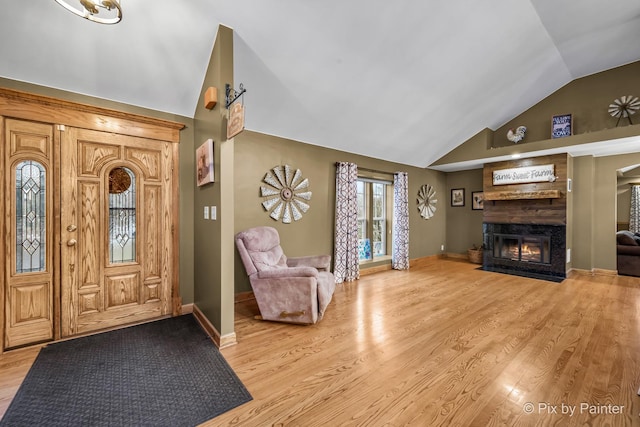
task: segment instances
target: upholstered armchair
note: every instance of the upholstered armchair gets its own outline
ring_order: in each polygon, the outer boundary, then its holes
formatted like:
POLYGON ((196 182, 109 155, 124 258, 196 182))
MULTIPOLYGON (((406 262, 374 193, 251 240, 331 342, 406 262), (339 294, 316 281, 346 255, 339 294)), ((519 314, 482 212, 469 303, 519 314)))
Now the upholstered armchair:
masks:
POLYGON ((264 226, 246 230, 236 235, 236 246, 250 281, 260 312, 260 318, 265 320, 306 324, 314 324, 322 318, 335 290, 335 280, 330 268, 331 257, 327 255, 292 258, 287 258, 280 245, 279 234, 275 228, 264 226))

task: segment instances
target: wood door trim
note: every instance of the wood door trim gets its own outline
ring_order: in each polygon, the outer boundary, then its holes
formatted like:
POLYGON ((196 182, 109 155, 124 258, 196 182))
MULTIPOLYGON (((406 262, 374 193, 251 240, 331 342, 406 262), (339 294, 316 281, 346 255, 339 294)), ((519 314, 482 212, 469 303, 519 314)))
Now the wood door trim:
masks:
POLYGON ((61 256, 61 209, 55 207, 56 201, 59 205, 60 200, 61 184, 61 165, 60 161, 61 155, 61 132, 58 126, 54 126, 53 139, 53 153, 52 158, 54 191, 53 192, 54 203, 53 210, 53 240, 54 244, 53 253, 54 270, 53 275, 54 284, 53 295, 53 314, 54 318, 53 327, 53 339, 58 340, 61 336, 61 328, 60 324, 61 308, 60 300, 61 266, 62 261, 61 256))
MULTIPOLYGON (((0 209, 0 306, 4 315, 5 307, 5 299, 6 287, 5 283, 6 267, 7 262, 6 257, 9 253, 9 244, 7 236, 9 226, 7 223, 6 207, 8 204, 5 198, 5 191, 6 179, 3 171, 0 175, 0 199, 2 202, 0 209)), ((6 144, 5 141, 5 134, 4 117, 0 117, 0 163, 4 171, 6 164, 5 154, 4 153, 6 144)), ((4 316, 0 316, 0 354, 4 353, 5 329, 5 321, 4 316)))
POLYGON ((61 124, 71 126, 146 138, 179 143, 179 132, 186 126, 182 123, 85 104, 4 88, 0 88, 0 115, 31 120, 61 124))
POLYGON ((172 222, 171 226, 172 248, 172 259, 169 261, 172 263, 171 290, 171 310, 173 316, 181 314, 182 302, 179 286, 179 249, 180 245, 179 234, 179 208, 180 204, 179 195, 179 179, 178 168, 174 166, 179 164, 179 153, 178 146, 174 144, 172 146, 173 153, 172 182, 172 187, 171 191, 175 198, 174 203, 172 203, 172 222))

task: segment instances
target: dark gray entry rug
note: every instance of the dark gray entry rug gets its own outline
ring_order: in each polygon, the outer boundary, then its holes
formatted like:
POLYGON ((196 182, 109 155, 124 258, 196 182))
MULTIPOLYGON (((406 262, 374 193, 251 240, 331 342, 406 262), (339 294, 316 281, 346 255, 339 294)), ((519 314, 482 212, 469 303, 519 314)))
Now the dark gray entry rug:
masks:
POLYGON ((194 426, 251 400, 251 396, 221 355, 217 348, 191 314, 47 345, 41 350, 0 423, 3 426, 194 426))

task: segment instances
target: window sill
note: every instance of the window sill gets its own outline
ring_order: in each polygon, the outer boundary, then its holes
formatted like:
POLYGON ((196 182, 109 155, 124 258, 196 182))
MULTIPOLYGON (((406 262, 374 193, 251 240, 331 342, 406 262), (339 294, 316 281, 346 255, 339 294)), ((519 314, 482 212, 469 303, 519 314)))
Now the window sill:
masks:
POLYGON ((391 255, 386 255, 384 256, 375 257, 375 258, 371 260, 363 260, 359 262, 360 267, 364 269, 372 267, 374 267, 391 263, 392 257, 391 255))

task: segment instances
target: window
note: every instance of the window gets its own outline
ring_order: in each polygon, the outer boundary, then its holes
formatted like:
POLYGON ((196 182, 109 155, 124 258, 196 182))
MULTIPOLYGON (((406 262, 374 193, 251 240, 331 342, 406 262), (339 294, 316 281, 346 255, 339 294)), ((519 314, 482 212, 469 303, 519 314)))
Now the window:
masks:
POLYGON ((46 173, 44 167, 38 162, 29 160, 19 163, 16 167, 16 189, 16 213, 16 273, 24 273, 45 271, 46 247, 46 173))
POLYGON ((381 256, 386 255, 386 229, 385 225, 386 221, 385 208, 385 185, 381 183, 372 183, 373 197, 373 246, 374 256, 381 256))
POLYGON ((375 180, 364 178, 360 178, 356 181, 357 187, 357 191, 359 255, 360 261, 369 261, 383 258, 390 255, 390 239, 387 238, 392 215, 390 211, 392 203, 388 199, 392 194, 392 184, 388 182, 375 180))
POLYGON ((136 196, 135 175, 130 169, 123 167, 118 167, 111 170, 109 177, 109 258, 111 263, 121 263, 134 262, 136 259, 136 196))

